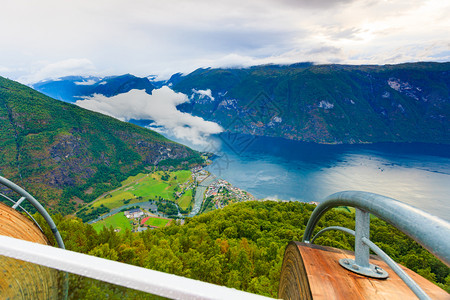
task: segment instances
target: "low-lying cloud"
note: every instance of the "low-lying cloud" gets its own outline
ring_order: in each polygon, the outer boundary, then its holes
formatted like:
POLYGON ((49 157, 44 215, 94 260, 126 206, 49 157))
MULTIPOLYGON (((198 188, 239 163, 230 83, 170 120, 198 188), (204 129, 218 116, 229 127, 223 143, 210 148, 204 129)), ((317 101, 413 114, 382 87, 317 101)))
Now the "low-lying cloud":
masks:
POLYGON ((125 121, 132 119, 146 119, 155 121, 153 129, 157 129, 162 126, 164 130, 177 138, 186 140, 196 145, 206 145, 207 139, 211 134, 217 134, 223 131, 222 127, 216 123, 179 111, 176 106, 190 100, 185 94, 175 92, 166 86, 159 89, 153 90, 151 95, 142 90, 132 90, 127 93, 120 94, 115 96, 109 97, 99 94, 77 101, 76 105, 87 109, 105 114, 116 118, 125 121))
POLYGON ((95 85, 93 84, 97 83, 97 81, 92 79, 89 79, 89 80, 77 82, 74 82, 76 86, 77 85, 95 85))
MULTIPOLYGON (((203 98, 207 97, 211 100, 214 100, 214 98, 210 89, 204 90, 200 90, 192 89, 193 94, 198 94, 200 98, 201 99, 205 99, 203 98)), ((190 96, 193 97, 193 95, 190 96)))

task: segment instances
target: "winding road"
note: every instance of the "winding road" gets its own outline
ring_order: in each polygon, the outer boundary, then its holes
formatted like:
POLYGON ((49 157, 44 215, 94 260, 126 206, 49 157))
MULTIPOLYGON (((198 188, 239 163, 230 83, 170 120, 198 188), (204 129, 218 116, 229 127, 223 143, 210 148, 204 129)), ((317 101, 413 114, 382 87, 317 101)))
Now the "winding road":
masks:
POLYGON ((194 199, 194 206, 191 212, 188 216, 189 217, 193 217, 193 216, 197 215, 200 210, 203 200, 204 194, 208 186, 217 181, 219 181, 217 177, 211 174, 201 182, 199 184, 196 189, 196 191, 194 199))

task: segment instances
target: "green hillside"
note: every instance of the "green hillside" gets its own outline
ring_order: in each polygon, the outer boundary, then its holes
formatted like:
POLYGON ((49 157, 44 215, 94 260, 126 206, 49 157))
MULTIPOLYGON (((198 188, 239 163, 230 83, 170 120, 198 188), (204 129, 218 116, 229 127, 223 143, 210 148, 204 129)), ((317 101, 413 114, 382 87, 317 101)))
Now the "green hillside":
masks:
POLYGON ((323 143, 415 142, 450 143, 450 63, 415 63, 379 66, 315 65, 306 63, 286 66, 267 65, 240 69, 199 69, 185 76, 173 78, 173 90, 185 93, 191 97, 190 103, 180 105, 180 109, 219 123, 229 132, 284 138, 303 141, 323 143), (207 98, 195 91, 211 89, 213 99, 207 98))
MULTIPOLYGON (((187 220, 183 226, 173 222, 171 226, 132 234, 129 230, 114 231, 113 227, 96 232, 91 225, 82 223, 79 219, 55 217, 56 223, 63 237, 67 249, 77 251, 153 269, 277 298, 279 280, 285 247, 292 240, 301 241, 308 220, 315 206, 298 202, 250 201, 234 204, 187 220)), ((450 269, 423 248, 387 223, 375 218, 371 220, 371 239, 396 261, 404 265, 446 289, 450 290, 450 269)), ((109 299, 135 299, 133 292, 118 288, 112 289, 110 285, 85 279, 71 284, 75 293, 71 298, 82 299, 94 288, 99 298, 107 294, 109 299)), ((320 219, 317 230, 330 226, 342 226, 354 229, 354 213, 349 213, 343 210, 330 210, 320 219)), ((344 249, 353 249, 354 237, 338 231, 331 231, 316 239, 317 244, 344 249)), ((47 236, 51 236, 51 232, 46 228, 47 236)))
POLYGON ((162 165, 164 169, 183 168, 203 162, 198 153, 182 145, 170 141, 156 132, 114 119, 110 117, 55 100, 16 82, 0 77, 0 174, 25 188, 38 199, 53 208, 65 213, 73 212, 76 202, 91 201, 103 193, 119 186, 121 181, 147 168, 162 165))

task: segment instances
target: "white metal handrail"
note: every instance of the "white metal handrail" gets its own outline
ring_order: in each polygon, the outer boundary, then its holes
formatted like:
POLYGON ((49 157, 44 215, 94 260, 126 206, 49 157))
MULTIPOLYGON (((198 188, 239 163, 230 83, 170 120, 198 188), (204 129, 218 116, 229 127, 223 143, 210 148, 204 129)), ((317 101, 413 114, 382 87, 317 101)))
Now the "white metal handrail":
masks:
POLYGON ((114 261, 71 251, 4 236, 0 236, 0 254, 9 257, 37 264, 106 282, 149 293, 173 299, 262 299, 272 299, 267 297, 262 296, 196 280, 148 269, 114 261))

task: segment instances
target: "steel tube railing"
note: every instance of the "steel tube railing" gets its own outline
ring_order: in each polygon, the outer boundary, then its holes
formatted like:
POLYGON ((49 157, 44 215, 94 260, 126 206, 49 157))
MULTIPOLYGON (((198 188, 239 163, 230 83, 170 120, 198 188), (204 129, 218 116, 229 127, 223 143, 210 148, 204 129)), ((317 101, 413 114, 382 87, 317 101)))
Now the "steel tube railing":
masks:
MULTIPOLYGON (((405 283, 420 299, 431 299, 404 270, 394 261, 380 248, 375 244, 367 238, 363 237, 362 242, 366 245, 382 259, 405 283)), ((344 227, 338 226, 331 226, 321 230, 311 239, 311 243, 314 243, 315 239, 323 233, 327 231, 336 230, 344 232, 354 236, 356 236, 355 231, 344 227)))
POLYGON ((0 175, 0 183, 9 188, 17 193, 22 197, 25 197, 28 202, 30 202, 44 218, 53 233, 57 243, 60 248, 65 249, 64 243, 60 234, 54 222, 48 213, 45 209, 35 198, 22 188, 5 178, 0 175))
POLYGON ((321 230, 311 239, 310 243, 314 243, 314 242, 316 239, 318 237, 323 233, 327 231, 337 230, 340 231, 347 233, 351 235, 355 236, 355 231, 347 228, 346 227, 336 226, 330 226, 321 230))
POLYGON ((431 299, 415 281, 407 274, 403 271, 397 263, 393 260, 381 249, 367 238, 362 238, 363 242, 370 247, 371 250, 373 251, 398 275, 416 295, 420 299, 427 299, 425 300, 431 299))
MULTIPOLYGON (((43 230, 39 224, 34 218, 25 208, 20 205, 17 205, 15 209, 19 208, 28 215, 38 227, 43 233, 43 230)), ((6 199, 14 204, 13 207, 14 209, 14 207, 17 202, 11 199, 5 195, 1 193, 0 192, 0 196, 6 199)))
POLYGON ((306 227, 303 239, 304 242, 310 242, 313 231, 320 218, 325 212, 334 207, 341 206, 349 206, 358 208, 367 211, 392 225, 417 242, 447 265, 450 266, 450 224, 444 220, 411 206, 391 198, 372 193, 356 191, 347 191, 334 194, 328 197, 316 207, 311 216, 306 227))
POLYGON ((430 299, 417 283, 412 280, 392 259, 369 239, 370 217, 369 212, 391 224, 413 239, 445 263, 450 265, 450 224, 439 218, 391 198, 367 192, 347 191, 333 194, 327 198, 315 208, 308 222, 302 242, 311 243, 321 234, 329 230, 340 230, 355 236, 355 260, 349 259, 342 259, 338 262, 345 268, 353 272, 370 277, 385 278, 389 275, 384 270, 377 266, 369 263, 369 248, 381 257, 392 269, 420 299, 430 299), (348 206, 355 207, 355 231, 339 226, 332 226, 321 230, 311 239, 315 227, 321 216, 330 209, 339 206, 348 206))

